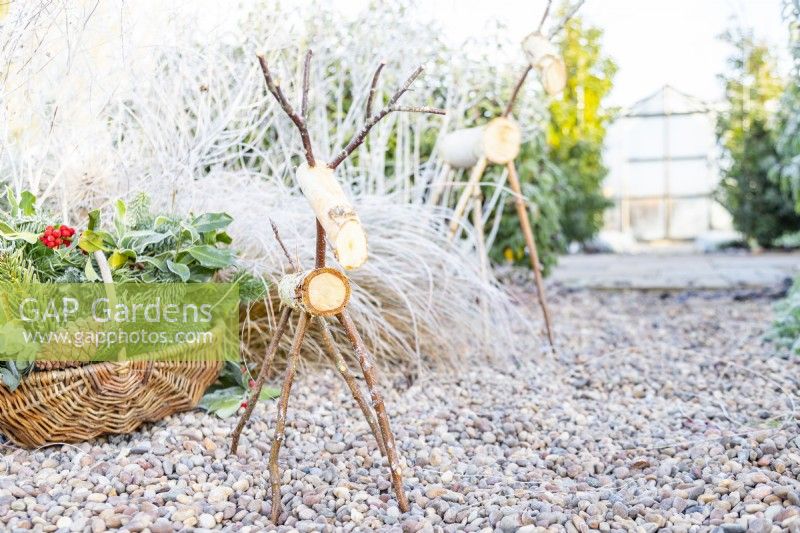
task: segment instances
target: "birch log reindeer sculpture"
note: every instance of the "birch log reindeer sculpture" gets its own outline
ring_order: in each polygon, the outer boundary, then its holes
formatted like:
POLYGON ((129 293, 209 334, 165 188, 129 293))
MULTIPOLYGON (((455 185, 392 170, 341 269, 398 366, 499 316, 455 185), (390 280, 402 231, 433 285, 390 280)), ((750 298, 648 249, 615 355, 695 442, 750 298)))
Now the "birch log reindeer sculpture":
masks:
POLYGON ((296 170, 296 179, 316 218, 315 267, 306 271, 290 257, 273 223, 275 236, 294 270, 279 281, 279 293, 283 307, 275 332, 268 347, 247 407, 232 436, 231 453, 236 453, 241 432, 252 413, 289 320, 291 313, 299 313, 299 319, 292 343, 278 405, 278 414, 269 459, 269 468, 272 497, 271 518, 276 525, 281 515, 281 498, 278 456, 284 439, 288 401, 305 333, 311 322, 321 328, 325 350, 344 380, 366 419, 381 452, 387 458, 392 483, 400 510, 405 513, 409 507, 403 486, 402 473, 394 438, 382 395, 378 387, 375 365, 347 309, 351 289, 347 276, 340 270, 326 266, 326 236, 340 265, 347 270, 359 268, 367 259, 367 239, 358 215, 334 175, 336 169, 366 138, 373 126, 392 112, 418 112, 444 115, 444 111, 436 108, 401 106, 397 103, 423 71, 421 66, 417 68, 379 111, 372 113, 372 106, 378 92, 379 75, 385 64, 380 64, 372 77, 364 124, 341 151, 327 163, 319 164, 315 158, 306 122, 307 115, 310 65, 312 53, 310 49, 305 56, 300 111, 296 112, 273 77, 263 53, 257 55, 268 90, 299 131, 306 161, 296 170), (334 316, 342 326, 361 368, 371 400, 370 407, 335 344, 326 319, 334 316))
MULTIPOLYGON (((452 240, 457 236, 461 221, 470 205, 476 234, 478 253, 485 259, 487 253, 484 238, 482 193, 480 187, 480 181, 489 164, 503 165, 507 168, 508 181, 514 196, 516 210, 528 251, 537 289, 537 297, 544 317, 546 332, 550 346, 554 349, 551 317, 544 288, 538 254, 525 200, 523 196, 515 162, 521 147, 521 129, 511 115, 518 95, 530 71, 536 69, 545 90, 550 96, 560 93, 566 85, 566 71, 565 64, 558 51, 551 41, 553 37, 574 14, 584 1, 579 0, 558 25, 545 36, 541 30, 548 16, 551 4, 549 0, 537 30, 530 34, 523 40, 522 47, 528 61, 528 65, 516 83, 503 113, 482 126, 462 129, 451 132, 444 137, 440 151, 446 164, 445 175, 452 169, 471 169, 468 180, 456 204, 449 228, 449 235, 452 240)), ((442 190, 438 189, 434 194, 433 203, 437 203, 442 190)))

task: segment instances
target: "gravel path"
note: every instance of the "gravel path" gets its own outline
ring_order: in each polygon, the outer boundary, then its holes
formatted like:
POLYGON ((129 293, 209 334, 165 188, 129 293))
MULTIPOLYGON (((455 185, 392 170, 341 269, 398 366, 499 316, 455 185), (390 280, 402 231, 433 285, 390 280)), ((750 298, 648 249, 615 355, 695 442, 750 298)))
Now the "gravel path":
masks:
MULTIPOLYGON (((286 530, 519 531, 658 531, 800 531, 800 418, 798 390, 800 360, 777 357, 760 339, 771 317, 771 300, 712 295, 578 292, 561 293, 552 297, 561 355, 530 354, 524 370, 502 372, 480 368, 460 378, 432 377, 386 396, 405 466, 406 485, 413 510, 404 516, 397 510, 380 456, 343 383, 332 373, 302 377, 296 384, 290 405, 286 445, 282 452, 286 530)), ((113 437, 85 444, 28 451, 7 447, 0 469, 0 519, 6 528, 69 531, 115 529, 161 532, 184 528, 222 528, 244 532, 270 530, 266 464, 275 405, 258 406, 236 457, 227 457, 228 435, 236 419, 221 420, 198 411, 175 416, 127 437, 113 437)))

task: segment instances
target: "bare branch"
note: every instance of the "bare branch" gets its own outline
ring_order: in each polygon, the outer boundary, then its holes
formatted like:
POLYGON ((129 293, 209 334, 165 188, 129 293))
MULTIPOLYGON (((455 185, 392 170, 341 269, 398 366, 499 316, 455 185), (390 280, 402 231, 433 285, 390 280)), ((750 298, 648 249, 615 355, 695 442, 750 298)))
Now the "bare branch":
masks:
POLYGON ((578 0, 569 11, 559 24, 552 28, 548 34, 548 38, 552 38, 562 29, 571 18, 573 18, 582 5, 584 4, 585 0, 578 0))
POLYGON ((287 248, 281 238, 277 227, 273 220, 269 218, 274 235, 282 250, 285 256, 294 270, 298 271, 300 270, 300 266, 297 261, 294 260, 289 253, 287 248))
POLYGON ((392 112, 402 112, 421 113, 441 115, 446 115, 446 110, 439 108, 430 107, 424 106, 396 106, 391 109, 392 112))
POLYGON ((518 94, 532 68, 529 64, 518 80, 513 90, 506 108, 503 114, 504 118, 508 116, 512 113, 514 105, 518 96, 518 94))
POLYGON ((280 106, 298 128, 304 148, 306 160, 310 167, 315 166, 315 161, 308 131, 304 121, 294 110, 288 101, 280 88, 279 84, 272 78, 266 59, 263 54, 256 54, 268 89, 278 102, 280 106))
POLYGON ((326 259, 325 252, 326 254, 326 232, 317 218, 316 224, 315 268, 321 268, 325 267, 326 259))
POLYGON ((373 75, 370 87, 370 89, 366 106, 366 116, 370 117, 372 113, 372 106, 377 89, 377 85, 381 72, 386 65, 386 61, 381 61, 373 75))
POLYGON ((537 29, 537 32, 541 33, 542 29, 547 18, 552 4, 552 0, 547 0, 547 3, 541 19, 537 29))
POLYGON ((304 63, 303 76, 303 81, 301 101, 301 116, 304 122, 307 120, 308 102, 310 67, 311 60, 313 53, 311 49, 309 49, 306 54, 304 63))
POLYGON ((407 79, 403 85, 390 99, 386 107, 393 107, 406 91, 407 92, 413 82, 417 79, 424 69, 421 64, 407 79))
POLYGON ((397 102, 421 73, 424 67, 419 66, 408 78, 401 87, 389 100, 384 108, 374 115, 369 117, 361 128, 335 158, 328 163, 329 168, 334 169, 345 159, 359 146, 363 143, 366 137, 374 125, 391 112, 419 112, 445 115, 445 111, 437 108, 419 107, 404 107, 394 106, 397 102))
POLYGON ((278 411, 269 458, 270 486, 271 484, 272 500, 271 517, 273 524, 277 525, 281 512, 281 498, 280 489, 281 477, 278 462, 278 458, 281 446, 285 438, 285 428, 289 397, 300 355, 301 346, 307 330, 309 315, 302 313, 298 321, 293 340, 278 404, 278 411))
POLYGON ((285 307, 282 312, 277 325, 264 356, 256 383, 251 389, 251 394, 244 412, 232 434, 231 443, 231 454, 236 455, 242 430, 250 418, 255 407, 266 379, 270 371, 273 360, 278 348, 279 343, 285 332, 291 312, 291 307, 285 307))

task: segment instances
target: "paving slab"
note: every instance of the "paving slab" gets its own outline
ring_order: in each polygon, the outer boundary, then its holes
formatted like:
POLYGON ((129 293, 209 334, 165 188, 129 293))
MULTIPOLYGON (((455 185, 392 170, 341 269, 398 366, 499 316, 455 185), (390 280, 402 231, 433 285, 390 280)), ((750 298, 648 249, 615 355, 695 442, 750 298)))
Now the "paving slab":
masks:
POLYGON ((612 254, 581 254, 562 257, 551 275, 551 281, 572 288, 663 290, 693 290, 756 289, 773 288, 800 274, 800 253, 724 253, 712 254, 666 253, 661 252, 630 255, 612 254))

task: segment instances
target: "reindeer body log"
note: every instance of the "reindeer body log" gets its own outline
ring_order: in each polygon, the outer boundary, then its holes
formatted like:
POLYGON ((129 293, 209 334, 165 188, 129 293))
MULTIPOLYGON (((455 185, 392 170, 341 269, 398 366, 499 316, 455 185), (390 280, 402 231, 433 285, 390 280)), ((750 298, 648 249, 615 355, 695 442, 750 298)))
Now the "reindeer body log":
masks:
POLYGON ((297 168, 296 179, 301 189, 332 245, 338 261, 346 269, 357 269, 367 260, 367 245, 366 236, 358 216, 337 180, 332 169, 322 166, 309 167, 305 162, 297 168))
POLYGON ((282 304, 309 314, 313 316, 332 316, 341 312, 348 303, 350 295, 350 283, 344 274, 335 269, 325 267, 286 275, 279 281, 278 291, 282 304))
POLYGON ((539 73, 542 84, 546 92, 551 96, 559 93, 565 88, 567 75, 565 63, 558 50, 547 37, 535 31, 523 40, 522 47, 528 61, 539 73))
POLYGON ((473 167, 481 157, 485 157, 487 161, 496 164, 505 164, 514 159, 519 153, 521 141, 521 134, 519 126, 511 119, 504 117, 497 117, 485 125, 453 131, 445 136, 442 146, 442 155, 446 162, 453 168, 466 168, 473 167))

